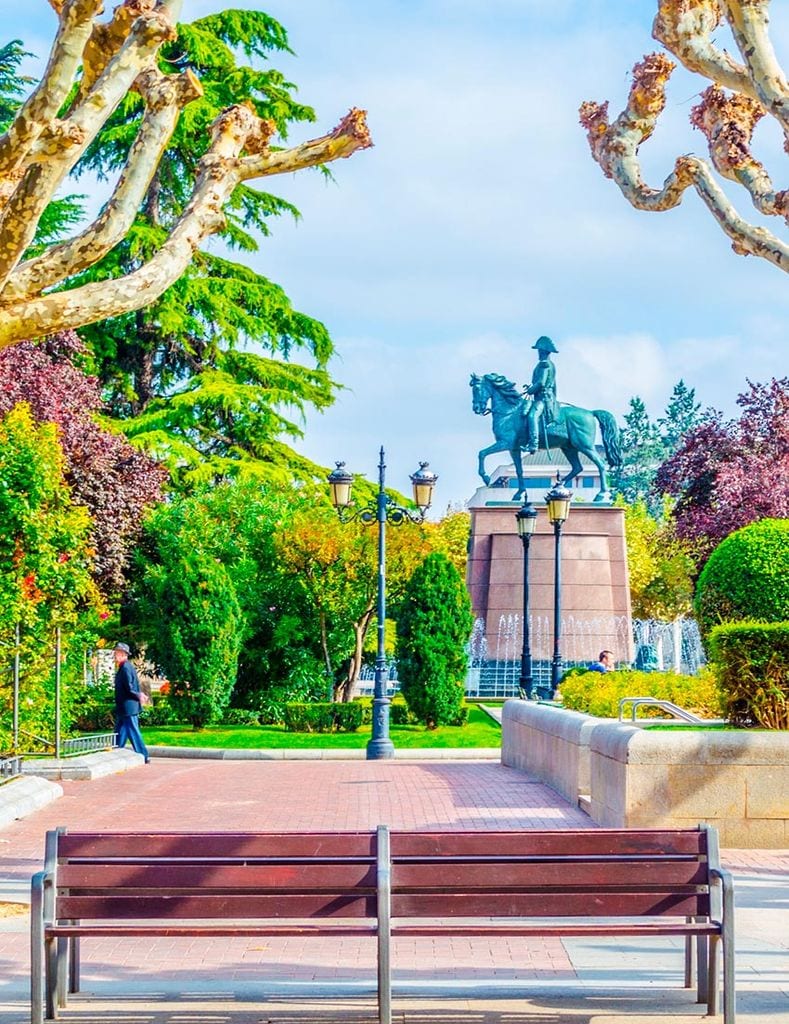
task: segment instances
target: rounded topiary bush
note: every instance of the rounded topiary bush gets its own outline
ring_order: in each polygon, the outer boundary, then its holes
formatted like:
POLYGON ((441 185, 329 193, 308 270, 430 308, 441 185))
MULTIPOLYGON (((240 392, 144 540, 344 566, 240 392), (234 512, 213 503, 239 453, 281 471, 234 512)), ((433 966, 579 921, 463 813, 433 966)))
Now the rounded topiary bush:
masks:
POLYGON ((713 628, 721 623, 748 619, 772 622, 789 620, 789 519, 764 519, 736 531, 723 540, 712 552, 699 578, 696 589, 695 608, 702 634, 706 637, 713 628))

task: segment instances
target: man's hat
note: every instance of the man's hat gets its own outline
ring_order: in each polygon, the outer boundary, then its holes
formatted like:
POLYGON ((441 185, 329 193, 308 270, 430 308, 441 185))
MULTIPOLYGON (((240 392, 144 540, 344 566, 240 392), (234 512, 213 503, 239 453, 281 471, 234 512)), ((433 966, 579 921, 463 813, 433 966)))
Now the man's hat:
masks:
POLYGON ((126 653, 128 656, 130 653, 130 646, 123 642, 119 642, 114 645, 114 650, 119 650, 126 653))
POLYGON ((553 342, 548 336, 541 336, 532 347, 540 351, 555 353, 559 353, 553 342))

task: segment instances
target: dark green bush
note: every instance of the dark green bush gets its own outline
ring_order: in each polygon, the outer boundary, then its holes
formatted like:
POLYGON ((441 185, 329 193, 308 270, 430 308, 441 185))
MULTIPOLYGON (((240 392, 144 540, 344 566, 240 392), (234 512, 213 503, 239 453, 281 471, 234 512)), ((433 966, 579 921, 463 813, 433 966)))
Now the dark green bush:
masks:
POLYGON ((702 634, 706 637, 714 627, 724 622, 747 620, 777 622, 789 620, 789 519, 764 519, 731 533, 712 552, 699 578, 696 589, 695 608, 702 634))
POLYGON ((179 719, 167 695, 154 690, 151 695, 151 704, 143 708, 141 714, 141 725, 146 726, 163 726, 179 724, 179 719))
MULTIPOLYGON (((390 701, 390 724, 400 726, 415 724, 417 720, 409 710, 405 700, 399 695, 395 695, 390 701)), ((363 710, 362 724, 372 724, 373 697, 356 697, 353 702, 359 704, 363 710)))
POLYGON ((261 724, 258 713, 253 710, 244 708, 231 708, 224 709, 221 721, 223 725, 257 727, 261 724))
POLYGON ((411 712, 430 729, 459 722, 465 694, 464 686, 468 660, 466 648, 473 624, 473 619, 468 591, 455 566, 443 554, 434 553, 427 556, 414 572, 406 587, 397 618, 397 658, 402 694, 411 712))
POLYGON ((789 729, 789 622, 737 622, 718 626, 710 633, 710 646, 724 698, 726 715, 731 724, 785 730, 789 729))
POLYGON ((358 730, 362 723, 364 713, 362 705, 356 702, 334 703, 288 703, 284 709, 284 722, 286 730, 292 732, 324 733, 335 732, 353 732, 358 730))
MULTIPOLYGON (((605 718, 618 718, 620 698, 646 696, 670 701, 703 717, 719 717, 721 713, 721 700, 715 677, 711 670, 704 669, 694 676, 663 672, 618 671, 602 673, 590 671, 565 677, 560 686, 562 704, 566 708, 605 718)), ((649 717, 649 709, 643 708, 639 714, 649 717)))
POLYGON ((98 684, 84 687, 74 703, 74 712, 73 727, 75 731, 84 732, 103 732, 114 728, 114 687, 107 684, 98 684))

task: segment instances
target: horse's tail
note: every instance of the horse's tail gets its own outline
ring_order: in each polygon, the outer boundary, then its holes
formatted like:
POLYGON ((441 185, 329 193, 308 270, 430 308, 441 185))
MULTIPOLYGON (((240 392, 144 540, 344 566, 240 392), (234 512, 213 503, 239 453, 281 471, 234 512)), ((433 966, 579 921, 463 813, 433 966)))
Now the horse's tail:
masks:
POLYGON ((613 415, 605 410, 594 410, 593 414, 600 424, 601 434, 607 462, 612 469, 622 465, 622 454, 619 441, 619 428, 613 415))

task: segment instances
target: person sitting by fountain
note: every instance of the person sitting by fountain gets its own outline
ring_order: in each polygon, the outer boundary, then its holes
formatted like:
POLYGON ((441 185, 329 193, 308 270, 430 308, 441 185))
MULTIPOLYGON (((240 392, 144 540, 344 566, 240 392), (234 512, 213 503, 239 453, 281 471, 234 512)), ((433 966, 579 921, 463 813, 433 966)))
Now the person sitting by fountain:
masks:
POLYGON ((614 660, 614 653, 608 650, 604 650, 599 653, 598 661, 589 665, 589 671, 601 672, 602 673, 613 671, 615 667, 614 660))

